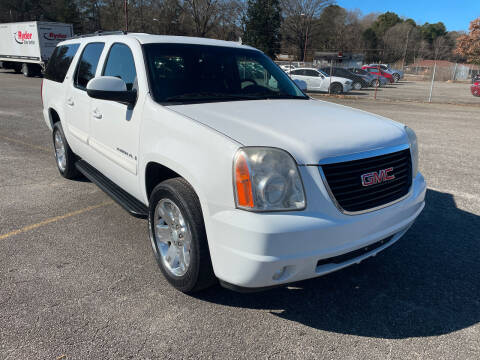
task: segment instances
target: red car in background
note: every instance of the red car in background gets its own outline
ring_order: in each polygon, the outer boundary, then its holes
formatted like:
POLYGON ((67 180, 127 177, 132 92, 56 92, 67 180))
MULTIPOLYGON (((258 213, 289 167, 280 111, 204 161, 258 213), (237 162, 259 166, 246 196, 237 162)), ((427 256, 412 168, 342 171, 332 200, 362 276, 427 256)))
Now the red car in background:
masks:
POLYGON ((471 86, 471 91, 474 96, 476 96, 480 97, 480 81, 476 81, 478 82, 474 82, 471 86))
POLYGON ((375 75, 382 76, 388 79, 390 83, 394 83, 395 82, 394 77, 390 74, 384 71, 380 68, 380 69, 377 67, 364 65, 363 67, 362 65, 362 69, 369 72, 370 74, 375 75))

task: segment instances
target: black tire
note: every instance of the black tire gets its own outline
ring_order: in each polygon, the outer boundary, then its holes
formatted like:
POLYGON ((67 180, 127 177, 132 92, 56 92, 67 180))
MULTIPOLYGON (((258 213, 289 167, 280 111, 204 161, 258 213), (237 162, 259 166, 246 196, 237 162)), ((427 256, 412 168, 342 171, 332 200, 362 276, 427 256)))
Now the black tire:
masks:
POLYGON ((58 170, 63 177, 67 179, 74 179, 80 176, 80 174, 75 166, 75 162, 77 161, 77 158, 70 148, 64 134, 62 126, 59 120, 53 126, 52 138, 54 146, 55 154, 55 158, 58 170), (65 160, 65 166, 62 168, 59 163, 58 153, 55 142, 56 134, 58 133, 62 140, 64 148, 65 160))
POLYGON ((400 79, 400 75, 398 73, 394 73, 393 76, 395 82, 398 82, 400 79))
POLYGON ((18 64, 14 66, 13 69, 15 73, 20 74, 22 71, 22 65, 18 64))
POLYGON ((343 91, 343 86, 341 84, 337 83, 333 83, 330 88, 330 93, 333 94, 341 94, 343 91))
POLYGON ((191 293, 205 289, 215 284, 217 281, 213 271, 200 202, 195 192, 189 183, 182 178, 176 177, 165 181, 156 186, 152 191, 149 202, 149 234, 154 254, 161 271, 169 283, 178 290, 185 293, 191 293), (154 226, 155 218, 155 212, 157 205, 162 199, 166 199, 174 203, 179 209, 191 233, 190 258, 190 262, 185 274, 181 276, 177 276, 171 273, 166 267, 161 256, 156 239, 154 226))
POLYGON ((371 84, 372 87, 380 87, 381 85, 380 81, 377 79, 376 79, 372 81, 371 84))
POLYGON ((32 77, 33 75, 33 73, 31 65, 27 63, 23 63, 21 67, 21 70, 24 76, 27 77, 32 77))
POLYGON ((352 86, 353 89, 356 90, 361 90, 362 88, 362 83, 360 82, 354 82, 352 86))

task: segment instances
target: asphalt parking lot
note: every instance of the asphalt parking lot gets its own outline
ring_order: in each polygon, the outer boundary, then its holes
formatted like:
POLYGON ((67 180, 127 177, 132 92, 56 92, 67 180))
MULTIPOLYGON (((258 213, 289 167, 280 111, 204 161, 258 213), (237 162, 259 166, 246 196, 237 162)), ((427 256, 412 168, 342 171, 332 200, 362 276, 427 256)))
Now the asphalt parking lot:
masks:
POLYGON ((231 359, 244 358, 393 359, 480 359, 480 108, 476 106, 332 98, 328 100, 386 116, 405 123, 414 129, 419 137, 421 169, 429 185, 426 209, 404 238, 383 253, 360 264, 327 276, 263 293, 239 294, 217 287, 192 297, 173 290, 162 277, 151 251, 145 221, 131 217, 94 185, 86 181, 68 181, 59 176, 54 162, 50 135, 41 116, 40 80, 0 71, 0 281, 0 359, 166 359, 199 358, 231 359))

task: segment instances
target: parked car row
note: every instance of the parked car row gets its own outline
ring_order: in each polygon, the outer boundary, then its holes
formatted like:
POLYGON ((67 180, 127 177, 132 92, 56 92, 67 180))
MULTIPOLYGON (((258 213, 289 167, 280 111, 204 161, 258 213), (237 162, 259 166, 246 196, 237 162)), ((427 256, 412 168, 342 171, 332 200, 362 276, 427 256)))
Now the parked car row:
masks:
POLYGON ((297 68, 290 66, 282 65, 282 69, 294 80, 300 81, 305 84, 306 91, 324 91, 336 94, 345 93, 352 89, 357 90, 369 87, 384 86, 390 82, 395 82, 393 76, 389 73, 384 72, 377 67, 375 69, 368 67, 366 69, 352 68, 347 69, 338 67, 326 67, 318 69, 305 67, 301 68, 297 68))

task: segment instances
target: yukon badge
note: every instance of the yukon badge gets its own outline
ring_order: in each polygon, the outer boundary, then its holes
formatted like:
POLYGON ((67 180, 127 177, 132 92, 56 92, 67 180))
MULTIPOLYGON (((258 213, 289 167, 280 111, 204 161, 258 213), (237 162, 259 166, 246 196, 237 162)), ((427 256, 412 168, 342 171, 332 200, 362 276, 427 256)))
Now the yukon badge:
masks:
POLYGON ((361 175, 361 179, 362 185, 363 186, 365 187, 395 179, 395 177, 392 173, 392 175, 388 174, 393 171, 393 167, 388 168, 380 170, 377 172, 372 172, 366 173, 361 175))

